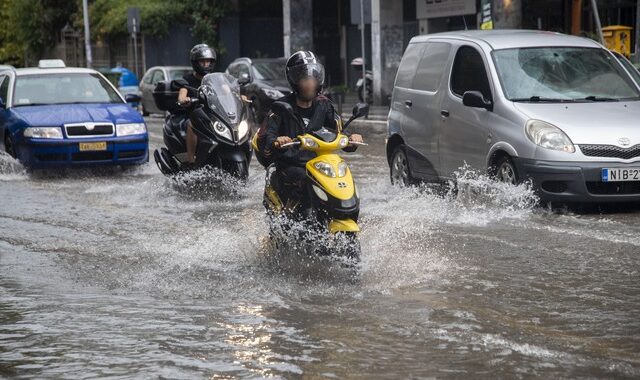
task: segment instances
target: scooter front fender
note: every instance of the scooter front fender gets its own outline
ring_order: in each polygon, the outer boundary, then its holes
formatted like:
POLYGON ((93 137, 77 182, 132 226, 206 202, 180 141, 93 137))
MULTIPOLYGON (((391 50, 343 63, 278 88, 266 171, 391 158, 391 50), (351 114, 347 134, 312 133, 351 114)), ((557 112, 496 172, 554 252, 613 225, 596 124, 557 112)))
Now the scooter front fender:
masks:
POLYGON ((359 226, 354 220, 350 219, 344 219, 342 220, 338 219, 334 219, 330 221, 328 226, 330 233, 334 234, 340 232, 359 232, 360 230, 359 226))

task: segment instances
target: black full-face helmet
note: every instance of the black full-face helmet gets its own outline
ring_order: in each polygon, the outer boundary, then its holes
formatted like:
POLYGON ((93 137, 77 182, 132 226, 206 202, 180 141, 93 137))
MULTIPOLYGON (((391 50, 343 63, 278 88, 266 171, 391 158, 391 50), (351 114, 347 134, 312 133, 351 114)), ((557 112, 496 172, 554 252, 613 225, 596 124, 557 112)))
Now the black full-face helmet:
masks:
POLYGON ((202 76, 213 72, 215 67, 216 59, 216 53, 214 49, 210 47, 206 44, 198 44, 193 47, 190 51, 190 59, 192 66, 193 70, 197 73, 202 76), (200 60, 204 60, 206 59, 211 60, 211 64, 207 67, 205 67, 200 64, 200 60))
POLYGON ((316 94, 320 93, 325 79, 324 67, 313 52, 309 51, 298 51, 291 55, 286 64, 286 77, 294 93, 299 94, 299 82, 303 79, 311 77, 317 80, 316 94))

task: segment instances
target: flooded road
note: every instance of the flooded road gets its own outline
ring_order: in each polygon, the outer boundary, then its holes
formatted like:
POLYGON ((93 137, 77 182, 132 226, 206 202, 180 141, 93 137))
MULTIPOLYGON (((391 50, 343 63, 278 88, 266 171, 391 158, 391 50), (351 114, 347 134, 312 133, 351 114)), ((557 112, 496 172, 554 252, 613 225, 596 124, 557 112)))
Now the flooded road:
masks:
MULTIPOLYGON (((534 199, 526 187, 505 187, 471 175, 458 194, 441 196, 390 187, 384 152, 384 132, 380 126, 362 131, 370 144, 347 158, 357 178, 362 199, 362 261, 359 281, 354 283, 328 263, 312 263, 293 257, 285 263, 271 258, 261 200, 264 170, 252 162, 249 184, 238 197, 221 198, 217 193, 199 194, 167 181, 152 164, 130 171, 107 174, 74 173, 50 177, 27 175, 5 158, 0 169, 0 377, 125 378, 471 378, 640 378, 640 210, 623 210, 612 214, 551 212, 533 206, 534 199), (485 187, 482 193, 469 189, 485 187)), ((159 118, 151 119, 152 149, 161 144, 159 118)))

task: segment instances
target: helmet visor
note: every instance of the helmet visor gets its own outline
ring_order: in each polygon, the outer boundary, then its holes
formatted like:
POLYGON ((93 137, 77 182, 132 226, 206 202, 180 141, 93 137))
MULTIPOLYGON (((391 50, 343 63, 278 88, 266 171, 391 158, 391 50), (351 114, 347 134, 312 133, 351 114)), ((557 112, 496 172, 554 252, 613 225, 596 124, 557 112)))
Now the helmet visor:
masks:
POLYGON ((309 63, 311 64, 306 64, 294 66, 289 69, 289 77, 291 81, 297 84, 303 79, 312 78, 317 81, 319 86, 324 85, 324 77, 325 79, 324 66, 319 63, 309 63))

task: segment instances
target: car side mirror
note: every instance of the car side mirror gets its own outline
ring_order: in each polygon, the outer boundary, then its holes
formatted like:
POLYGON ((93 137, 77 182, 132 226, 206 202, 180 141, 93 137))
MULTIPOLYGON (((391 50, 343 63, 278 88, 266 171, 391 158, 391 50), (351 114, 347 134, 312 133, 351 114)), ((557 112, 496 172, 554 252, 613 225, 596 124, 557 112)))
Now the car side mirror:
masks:
POLYGON ((366 103, 359 103, 354 106, 352 113, 352 118, 358 118, 363 117, 368 115, 369 111, 369 105, 366 103))
POLYGON ((137 103, 141 101, 141 97, 139 95, 135 94, 126 94, 125 97, 125 101, 128 103, 137 103))
POLYGON ((493 109, 493 104, 490 100, 486 100, 483 95, 480 91, 466 91, 463 95, 462 100, 464 105, 469 107, 478 108, 483 108, 490 111, 493 109))
POLYGON ((250 83, 251 79, 248 73, 244 72, 245 73, 241 73, 238 79, 238 83, 241 85, 244 85, 250 83))

